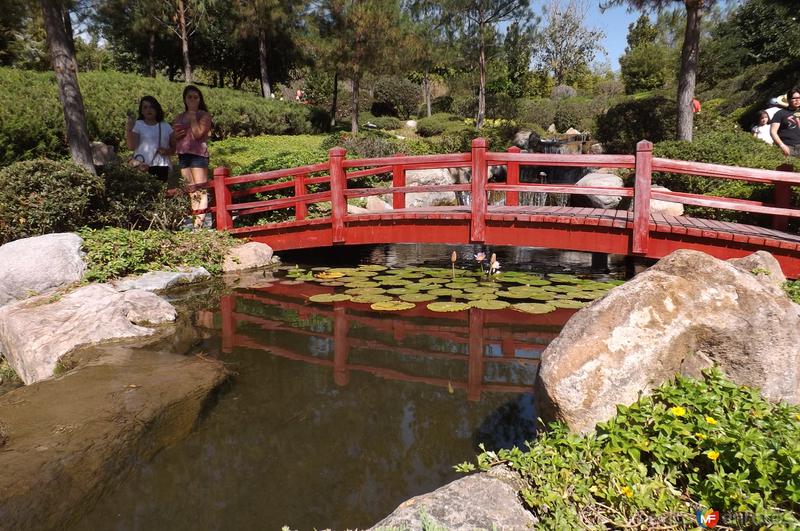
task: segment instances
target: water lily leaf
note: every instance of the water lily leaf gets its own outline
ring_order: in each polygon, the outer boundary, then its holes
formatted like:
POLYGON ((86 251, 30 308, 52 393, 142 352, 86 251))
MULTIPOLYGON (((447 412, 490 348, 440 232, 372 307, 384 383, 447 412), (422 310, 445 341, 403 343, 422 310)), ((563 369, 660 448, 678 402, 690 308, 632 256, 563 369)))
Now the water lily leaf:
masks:
POLYGON ((346 287, 351 288, 360 288, 375 287, 379 287, 379 283, 370 281, 359 281, 355 282, 350 282, 345 284, 346 287))
POLYGON ((529 298, 529 294, 524 292, 516 291, 507 291, 497 291, 495 294, 500 297, 515 299, 525 299, 529 298))
POLYGON ((418 280, 418 283, 423 284, 446 284, 451 281, 447 278, 439 277, 423 277, 418 280))
POLYGON ((331 281, 325 281, 327 282, 322 282, 318 283, 322 286, 335 287, 345 286, 343 285, 345 284, 341 282, 331 281))
POLYGON ((392 301, 378 302, 374 303, 370 306, 372 310, 381 311, 399 311, 411 309, 415 307, 416 305, 410 302, 391 300, 392 301))
POLYGON ((428 293, 406 293, 408 294, 403 294, 399 297, 402 301, 413 302, 424 302, 433 301, 437 299, 437 297, 428 293))
POLYGON ((344 273, 336 271, 323 271, 314 274, 314 277, 318 279, 327 280, 341 278, 346 276, 344 273))
POLYGON ((465 288, 471 287, 471 284, 469 284, 458 281, 459 282, 453 282, 446 284, 446 287, 451 289, 462 290, 465 288))
POLYGON ((464 288, 463 287, 463 291, 471 293, 495 293, 498 289, 497 287, 481 286, 469 286, 464 288))
POLYGON ((306 283, 302 280, 283 280, 285 281, 280 281, 279 284, 286 285, 297 285, 306 283))
POLYGON ((456 298, 463 299, 471 301, 474 300, 478 300, 482 298, 484 294, 474 293, 468 293, 462 292, 458 295, 454 295, 453 297, 456 298))
POLYGON ((580 301, 574 300, 563 299, 559 300, 554 300, 549 303, 557 308, 572 309, 579 309, 585 307, 586 303, 580 301))
POLYGON ((427 292, 432 295, 445 297, 448 296, 454 296, 461 295, 463 292, 459 290, 450 289, 446 288, 441 288, 437 289, 432 289, 427 292))
POLYGON ((432 302, 427 305, 428 309, 435 312, 452 312, 465 310, 469 308, 469 304, 458 302, 432 302))
POLYGON ((469 303, 469 307, 476 308, 486 310, 498 310, 506 308, 511 305, 507 301, 479 299, 480 300, 474 300, 469 303))
POLYGON ((550 280, 561 283, 578 283, 583 280, 573 275, 555 273, 547 275, 550 280))
POLYGON ((406 286, 398 287, 385 290, 387 294, 396 295, 403 295, 413 293, 418 293, 417 289, 410 288, 406 286))
POLYGON ((514 309, 522 312, 534 314, 543 314, 552 312, 556 310, 556 307, 550 304, 532 303, 519 303, 511 305, 514 309))
POLYGON ((385 302, 393 300, 391 296, 380 294, 364 294, 360 295, 352 296, 351 301, 357 303, 361 303, 370 304, 380 302, 385 302))
POLYGON ((557 285, 544 286, 540 289, 557 293, 568 293, 577 291, 581 288, 573 285, 568 285, 561 284, 557 285))
POLYGON ((346 294, 317 294, 309 297, 309 301, 317 303, 326 303, 351 300, 351 296, 346 294))
POLYGON ((498 296, 494 293, 483 293, 481 294, 480 295, 480 300, 494 300, 498 299, 498 296))
POLYGON ((385 280, 381 280, 380 283, 381 285, 390 286, 402 286, 414 283, 412 281, 405 278, 390 278, 385 280))
POLYGON ((349 276, 361 277, 369 277, 376 276, 378 273, 374 271, 365 270, 361 269, 355 269, 355 270, 350 271, 349 276))
POLYGON ((378 287, 365 287, 361 288, 350 288, 345 291, 346 294, 355 295, 366 295, 383 294, 386 290, 382 288, 378 287))
POLYGON ((385 271, 390 268, 382 265, 372 264, 363 264, 365 265, 360 265, 358 269, 362 270, 378 272, 385 271))

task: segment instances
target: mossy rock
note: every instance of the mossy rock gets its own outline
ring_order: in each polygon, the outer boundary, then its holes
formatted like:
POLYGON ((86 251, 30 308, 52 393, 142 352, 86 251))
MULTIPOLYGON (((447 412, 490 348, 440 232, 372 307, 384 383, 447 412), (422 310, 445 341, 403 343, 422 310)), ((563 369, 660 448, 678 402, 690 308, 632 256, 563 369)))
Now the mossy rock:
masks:
POLYGON ((427 307, 430 311, 437 312, 452 312, 461 311, 469 309, 469 304, 460 302, 432 302, 427 305, 427 307))
POLYGON ((412 302, 427 302, 436 300, 437 296, 427 293, 407 293, 406 294, 402 294, 398 297, 403 301, 412 302))
POLYGON ((477 299, 479 300, 474 300, 469 303, 469 307, 476 308, 486 310, 498 310, 507 308, 511 305, 506 301, 499 300, 495 300, 477 299))
POLYGON ((344 301, 351 300, 351 296, 347 294, 317 294, 309 297, 309 301, 317 303, 324 303, 339 302, 344 301))
POLYGON ((394 300, 389 301, 381 302, 376 302, 370 305, 370 309, 377 311, 401 311, 411 309, 417 306, 411 302, 398 301, 394 300))
POLYGON ((556 307, 550 304, 532 303, 519 303, 511 305, 513 309, 526 313, 535 314, 543 314, 550 313, 556 310, 556 307))

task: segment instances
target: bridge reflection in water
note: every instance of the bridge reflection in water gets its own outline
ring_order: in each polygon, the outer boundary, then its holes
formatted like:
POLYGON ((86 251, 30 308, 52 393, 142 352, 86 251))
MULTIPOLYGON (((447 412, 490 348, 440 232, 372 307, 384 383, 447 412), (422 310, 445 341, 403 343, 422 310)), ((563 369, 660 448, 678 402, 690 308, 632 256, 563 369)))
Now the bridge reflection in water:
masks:
POLYGON ((331 289, 313 284, 276 283, 264 288, 243 290, 221 297, 219 314, 223 352, 230 353, 236 348, 262 350, 273 355, 331 369, 333 381, 339 386, 347 386, 353 371, 365 372, 384 379, 420 383, 465 392, 467 400, 478 401, 483 393, 532 393, 541 351, 552 341, 575 310, 560 309, 550 314, 532 315, 510 310, 485 311, 478 309, 442 314, 429 311, 423 303, 407 311, 379 313, 370 310, 367 305, 345 302, 323 305, 306 302, 309 296, 319 293, 329 293, 331 289))

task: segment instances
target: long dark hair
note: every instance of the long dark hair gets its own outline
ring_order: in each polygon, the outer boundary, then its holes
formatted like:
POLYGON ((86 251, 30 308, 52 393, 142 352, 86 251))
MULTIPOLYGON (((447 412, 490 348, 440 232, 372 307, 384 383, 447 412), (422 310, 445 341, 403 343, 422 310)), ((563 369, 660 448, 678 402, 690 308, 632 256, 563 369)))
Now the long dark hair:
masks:
POLYGON ((186 97, 188 93, 192 91, 196 92, 199 96, 200 100, 198 109, 208 112, 204 99, 202 92, 194 85, 188 85, 184 88, 182 98, 184 103, 185 111, 188 111, 188 107, 186 105, 186 97))
POLYGON ((147 95, 141 98, 139 103, 138 114, 138 120, 145 120, 142 111, 142 104, 146 102, 150 103, 156 111, 156 121, 161 123, 164 119, 164 114, 163 109, 159 102, 152 96, 147 95))
MULTIPOLYGON (((800 94, 800 87, 793 87, 792 89, 788 91, 786 95, 788 107, 792 107, 791 99, 793 94, 798 93, 796 94, 800 94)), ((794 108, 797 109, 796 105, 794 108)))

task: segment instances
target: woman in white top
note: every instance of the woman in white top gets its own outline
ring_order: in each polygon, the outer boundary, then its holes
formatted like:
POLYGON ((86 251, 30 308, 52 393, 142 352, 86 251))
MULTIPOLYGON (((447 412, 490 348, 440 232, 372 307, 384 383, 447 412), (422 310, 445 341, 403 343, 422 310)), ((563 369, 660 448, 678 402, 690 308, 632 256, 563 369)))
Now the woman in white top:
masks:
POLYGON ((757 138, 768 144, 773 145, 774 142, 770 134, 770 116, 766 110, 759 111, 759 121, 757 125, 752 128, 753 135, 757 138))
POLYGON ((170 168, 170 156, 172 152, 170 145, 170 137, 173 131, 171 125, 165 121, 162 107, 153 96, 143 96, 139 103, 138 119, 134 120, 133 116, 129 114, 125 134, 127 148, 134 150, 134 159, 148 166, 148 172, 166 183, 170 168))

